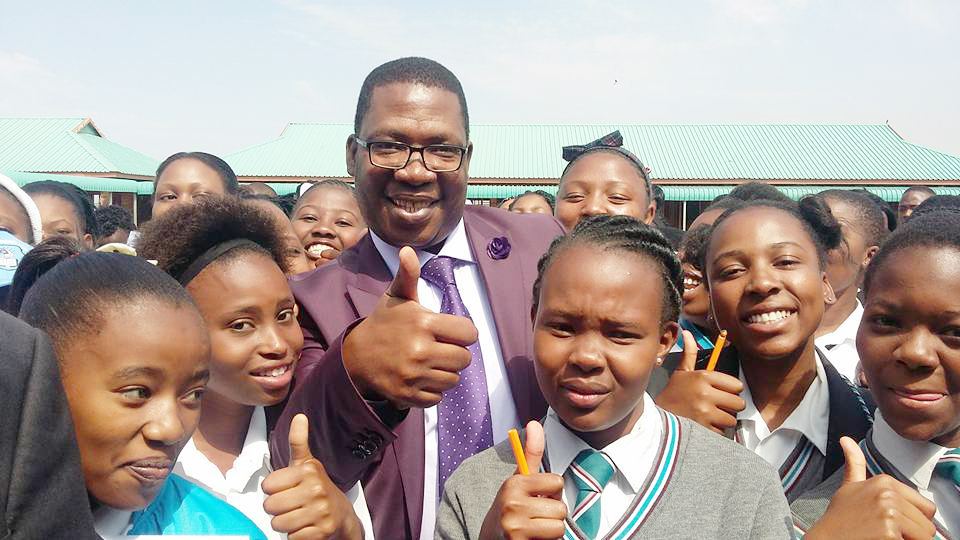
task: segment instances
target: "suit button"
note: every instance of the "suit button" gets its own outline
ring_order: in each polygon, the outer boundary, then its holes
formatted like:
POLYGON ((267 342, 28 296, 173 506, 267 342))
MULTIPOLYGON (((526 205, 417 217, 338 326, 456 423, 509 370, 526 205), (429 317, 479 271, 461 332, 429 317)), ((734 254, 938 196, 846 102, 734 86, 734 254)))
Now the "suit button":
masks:
POLYGON ((372 440, 373 439, 368 439, 361 444, 361 448, 366 452, 371 454, 379 449, 379 444, 372 440))

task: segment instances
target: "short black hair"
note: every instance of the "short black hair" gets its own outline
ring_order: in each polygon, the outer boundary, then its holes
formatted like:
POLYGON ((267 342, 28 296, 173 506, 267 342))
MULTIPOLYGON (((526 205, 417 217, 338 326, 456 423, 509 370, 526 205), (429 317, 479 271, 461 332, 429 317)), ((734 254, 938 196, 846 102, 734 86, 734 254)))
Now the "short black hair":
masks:
POLYGON ((22 190, 31 195, 43 194, 55 196, 70 203, 79 219, 82 232, 95 238, 99 235, 93 202, 87 193, 72 184, 51 180, 43 180, 24 185, 22 190))
POLYGON ((198 324, 203 320, 189 294, 171 277, 142 258, 122 254, 91 252, 70 256, 67 251, 62 251, 60 261, 47 260, 48 268, 26 293, 19 311, 19 318, 49 334, 57 351, 80 336, 96 334, 107 313, 116 312, 118 307, 140 305, 146 300, 155 300, 177 307, 186 306, 197 315, 198 324))
POLYGON ((369 109, 373 93, 376 88, 395 83, 410 83, 419 84, 427 87, 443 89, 455 93, 460 103, 462 114, 462 119, 467 139, 469 139, 469 118, 466 100, 461 84, 455 75, 448 69, 436 61, 420 57, 405 57, 382 64, 369 73, 362 85, 358 99, 354 123, 354 133, 359 134, 362 122, 369 109))
POLYGON ((271 196, 251 193, 247 191, 243 191, 239 194, 241 199, 247 201, 263 201, 272 204, 280 209, 283 213, 289 217, 294 209, 295 203, 293 199, 289 198, 285 198, 278 196, 271 196))
POLYGON ((722 209, 726 210, 734 208, 742 208, 746 203, 746 201, 725 195, 723 195, 715 199, 705 208, 700 212, 701 214, 711 210, 722 209))
POLYGON ((945 209, 955 209, 960 208, 960 196, 952 195, 934 195, 924 201, 914 209, 911 219, 918 215, 945 209))
POLYGON ((864 188, 855 188, 852 191, 862 194, 870 199, 880 210, 884 215, 886 219, 886 228, 889 233, 896 229, 898 222, 897 212, 885 201, 880 197, 874 193, 864 188))
MULTIPOLYGON (((893 254, 904 249, 915 247, 944 247, 960 250, 960 207, 942 207, 938 209, 914 215, 890 235, 872 259, 866 270, 862 287, 865 296, 869 296, 872 283, 887 261, 893 254)), ((922 260, 916 263, 923 264, 922 260)))
POLYGON ((294 207, 291 209, 290 214, 292 216, 300 206, 301 200, 305 198, 307 194, 316 189, 327 188, 338 188, 343 189, 350 193, 356 201, 357 196, 355 188, 352 184, 336 179, 325 179, 314 183, 310 187, 297 197, 294 207))
POLYGON ((510 203, 509 209, 512 210, 515 203, 521 198, 528 195, 534 195, 539 196, 545 200, 553 211, 555 207, 555 197, 549 193, 543 190, 528 190, 514 197, 514 200, 510 203))
POLYGON ((745 201, 766 200, 789 202, 790 198, 774 186, 763 182, 754 181, 741 184, 735 187, 727 196, 745 201))
POLYGON ((841 227, 821 200, 814 197, 806 197, 797 202, 790 200, 784 201, 765 199, 757 199, 746 201, 744 205, 737 208, 732 208, 724 212, 711 227, 710 236, 704 243, 698 257, 701 270, 706 270, 706 256, 715 231, 722 223, 737 213, 742 211, 759 208, 769 208, 782 211, 792 216, 798 220, 813 243, 817 253, 820 270, 825 270, 827 263, 827 251, 835 249, 841 245, 842 237, 841 227))
POLYGON ((872 200, 861 192, 839 189, 832 189, 820 192, 815 196, 824 200, 828 206, 831 200, 848 204, 854 210, 856 223, 854 225, 865 238, 868 246, 880 246, 889 232, 885 226, 883 213, 872 200))
POLYGON ((153 183, 155 188, 160 177, 167 167, 177 161, 184 159, 192 159, 200 161, 216 171, 224 185, 225 193, 232 195, 237 195, 240 191, 240 187, 235 173, 231 167, 220 157, 204 152, 195 151, 193 152, 179 152, 172 155, 165 159, 158 167, 153 183))
POLYGON ((922 193, 932 196, 936 195, 935 191, 928 186, 920 185, 916 185, 908 187, 901 196, 901 201, 907 193, 915 192, 922 193))
POLYGON ((52 236, 36 245, 33 249, 26 253, 17 267, 10 285, 4 308, 8 313, 15 316, 19 313, 22 302, 27 292, 40 277, 64 259, 83 253, 83 247, 73 238, 62 236, 52 236))
POLYGON ((598 153, 606 153, 618 156, 632 165, 643 183, 645 196, 648 204, 653 204, 654 200, 653 185, 647 168, 638 157, 631 152, 622 147, 596 146, 587 149, 577 155, 567 163, 562 173, 558 182, 558 188, 563 182, 564 178, 571 167, 577 162, 586 156, 598 153))
POLYGON ((698 270, 702 271, 700 258, 700 254, 709 238, 712 226, 704 224, 700 224, 685 232, 680 242, 679 249, 679 255, 682 263, 686 263, 692 265, 698 270))
POLYGON ((615 215, 586 216, 577 225, 571 233, 556 238, 538 262, 538 273, 533 289, 532 313, 535 317, 538 308, 543 277, 557 255, 568 248, 580 245, 596 247, 604 250, 617 251, 636 254, 649 260, 656 266, 661 277, 662 301, 661 323, 677 321, 680 312, 682 284, 682 273, 680 264, 668 240, 656 228, 629 216, 615 215))
POLYGON ((190 205, 180 205, 146 224, 138 241, 138 253, 148 259, 156 260, 158 267, 179 280, 192 263, 211 248, 232 240, 243 239, 249 240, 257 246, 246 244, 230 250, 218 260, 226 261, 245 252, 255 252, 271 258, 286 274, 288 270, 284 237, 274 218, 264 211, 236 197, 210 196, 190 205))
POLYGON ((118 205, 99 206, 95 211, 95 217, 97 224, 99 237, 104 237, 109 236, 119 229, 130 231, 137 230, 130 212, 118 205))

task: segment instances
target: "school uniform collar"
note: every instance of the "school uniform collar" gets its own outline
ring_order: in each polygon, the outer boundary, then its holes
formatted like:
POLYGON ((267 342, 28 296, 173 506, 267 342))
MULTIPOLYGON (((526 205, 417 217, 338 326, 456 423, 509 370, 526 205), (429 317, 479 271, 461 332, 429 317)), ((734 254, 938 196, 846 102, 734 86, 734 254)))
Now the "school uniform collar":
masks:
POLYGON ((740 395, 747 405, 737 416, 738 422, 752 423, 752 431, 761 441, 769 437, 774 432, 781 430, 792 430, 800 433, 818 449, 825 456, 828 440, 828 421, 830 417, 830 397, 826 372, 818 354, 815 358, 816 376, 808 388, 801 401, 781 425, 771 432, 753 401, 751 392, 742 370, 739 368, 739 376, 744 388, 740 395))
MULTIPOLYGON (((601 451, 613 462, 616 469, 627 481, 634 493, 640 492, 644 487, 649 474, 651 461, 655 459, 661 443, 664 422, 656 405, 650 395, 643 393, 643 412, 631 432, 610 444, 601 451)), ((552 472, 563 475, 569 466, 579 453, 592 447, 564 425, 555 411, 550 407, 544 423, 547 459, 552 472)))
MULTIPOLYGON (((470 248, 462 216, 460 221, 446 239, 439 252, 435 254, 419 249, 415 249, 417 255, 420 262, 421 267, 436 256, 447 256, 468 263, 476 263, 475 259, 470 248)), ((372 229, 369 233, 374 245, 392 275, 396 276, 399 266, 399 253, 400 247, 394 246, 381 239, 372 229)))
POLYGON ((93 515, 95 532, 102 537, 122 536, 130 529, 133 512, 129 511, 121 510, 106 506, 101 506, 94 511, 93 515))
POLYGON ((831 348, 846 343, 850 343, 855 347, 856 337, 864 311, 863 306, 858 299, 856 302, 855 308, 851 313, 834 331, 816 338, 815 339, 815 345, 820 348, 831 348))
POLYGON ((241 452, 225 475, 204 455, 197 448, 191 436, 179 455, 175 472, 217 493, 223 491, 221 485, 237 493, 246 492, 251 479, 270 470, 270 456, 266 418, 263 406, 254 407, 241 452))
POLYGON ((871 439, 879 453, 901 474, 918 487, 924 490, 930 491, 930 483, 937 462, 949 449, 928 441, 914 441, 903 438, 888 424, 878 409, 875 415, 871 439))

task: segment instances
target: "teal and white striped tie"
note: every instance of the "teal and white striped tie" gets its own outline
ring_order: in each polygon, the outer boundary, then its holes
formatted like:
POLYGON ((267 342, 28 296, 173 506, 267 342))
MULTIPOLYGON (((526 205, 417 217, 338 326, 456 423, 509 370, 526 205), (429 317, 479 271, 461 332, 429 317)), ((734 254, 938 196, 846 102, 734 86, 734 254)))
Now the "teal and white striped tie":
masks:
POLYGON ((939 459, 934 469, 934 473, 941 477, 951 481, 959 490, 960 488, 960 449, 951 449, 939 459))
POLYGON ((578 454, 567 470, 567 474, 573 481, 578 490, 576 503, 571 518, 582 532, 590 538, 595 538, 599 528, 601 513, 600 495, 602 491, 614 474, 614 466, 611 460, 603 453, 592 449, 587 449, 578 454))

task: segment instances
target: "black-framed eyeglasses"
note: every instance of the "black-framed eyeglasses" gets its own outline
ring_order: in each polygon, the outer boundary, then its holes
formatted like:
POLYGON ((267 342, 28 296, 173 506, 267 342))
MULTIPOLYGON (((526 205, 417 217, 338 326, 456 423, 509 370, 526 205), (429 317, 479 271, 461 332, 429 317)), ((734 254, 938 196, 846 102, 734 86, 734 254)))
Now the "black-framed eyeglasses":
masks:
POLYGON ((462 164, 463 157, 467 149, 463 147, 454 145, 440 145, 414 146, 399 142, 387 141, 367 141, 354 136, 356 142, 367 149, 370 163, 375 166, 388 169, 397 170, 405 168, 409 163, 414 152, 419 152, 426 169, 433 172, 450 172, 458 170, 462 164))

